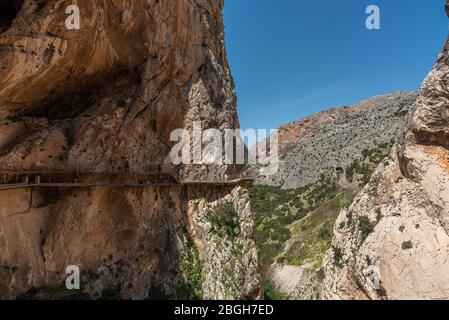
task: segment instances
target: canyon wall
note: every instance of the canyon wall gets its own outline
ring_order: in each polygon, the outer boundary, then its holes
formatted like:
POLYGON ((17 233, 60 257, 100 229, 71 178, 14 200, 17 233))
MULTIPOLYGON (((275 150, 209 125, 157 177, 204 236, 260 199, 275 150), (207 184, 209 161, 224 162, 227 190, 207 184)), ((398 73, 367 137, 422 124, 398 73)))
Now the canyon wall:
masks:
MULTIPOLYGON (((226 58, 222 16, 223 0, 154 1, 128 0, 78 0, 80 11, 80 30, 68 30, 66 9, 72 1, 43 0, 1 1, 3 12, 0 27, 0 171, 104 172, 126 174, 155 171, 172 175, 178 180, 227 181, 239 176, 241 168, 237 166, 172 165, 169 154, 175 142, 170 141, 170 133, 177 128, 192 129, 194 121, 201 121, 203 128, 234 129, 239 127, 234 86, 226 58)), ((175 186, 63 188, 0 190, 0 297, 65 298, 73 295, 60 288, 66 276, 65 267, 76 264, 82 270, 83 296, 93 298, 109 297, 120 298, 255 298, 259 296, 258 258, 253 238, 251 209, 244 186, 237 185, 175 186)))
POLYGON ((425 80, 400 136, 397 140, 390 157, 379 167, 369 183, 356 198, 352 205, 340 213, 334 228, 334 237, 331 248, 327 253, 324 263, 325 278, 321 290, 321 297, 325 299, 449 299, 449 153, 448 149, 449 143, 449 41, 445 46, 432 70, 425 80))

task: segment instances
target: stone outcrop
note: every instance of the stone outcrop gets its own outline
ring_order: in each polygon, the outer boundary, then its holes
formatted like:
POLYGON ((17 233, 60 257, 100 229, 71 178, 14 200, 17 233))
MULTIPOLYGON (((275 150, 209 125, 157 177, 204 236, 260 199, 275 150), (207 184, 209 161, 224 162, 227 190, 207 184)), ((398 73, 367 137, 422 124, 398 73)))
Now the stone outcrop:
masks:
MULTIPOLYGON (((170 133, 177 128, 191 129, 195 121, 201 121, 203 128, 230 129, 238 128, 234 88, 226 57, 221 12, 224 0, 155 1, 127 0, 80 0, 76 2, 80 9, 80 30, 66 29, 66 1, 32 0, 14 1, 0 0, 0 171, 116 172, 121 174, 154 171, 170 173, 178 179, 220 181, 231 179, 240 173, 240 168, 233 166, 206 167, 201 165, 177 167, 171 163, 169 154, 174 142, 170 141, 170 133)), ((187 186, 155 187, 136 188, 69 188, 0 190, 0 298, 13 298, 31 288, 36 297, 47 297, 47 289, 58 287, 66 277, 65 268, 69 265, 78 265, 83 273, 84 292, 94 298, 113 292, 119 297, 136 298, 154 297, 154 292, 184 298, 256 298, 259 294, 258 262, 252 232, 252 215, 247 196, 242 187, 187 186), (225 221, 217 219, 205 225, 199 217, 206 219, 220 206, 227 206, 231 216, 225 221), (232 234, 220 232, 222 222, 233 225, 232 234), (216 251, 214 242, 226 246, 216 251)))
POLYGON ((416 93, 393 93, 372 98, 355 105, 330 109, 305 118, 301 120, 284 125, 279 128, 279 155, 280 160, 278 173, 268 177, 257 175, 257 183, 264 185, 280 186, 286 189, 299 188, 317 182, 322 174, 335 176, 338 172, 342 172, 355 161, 361 161, 364 150, 376 148, 385 143, 389 143, 397 137, 403 124, 405 116, 416 99, 416 93))
POLYGON ((335 226, 332 247, 328 252, 324 263, 325 279, 320 293, 323 299, 449 299, 449 203, 449 133, 449 42, 447 42, 431 72, 425 79, 417 99, 389 158, 380 166, 370 182, 357 197, 350 207, 342 211, 335 226))

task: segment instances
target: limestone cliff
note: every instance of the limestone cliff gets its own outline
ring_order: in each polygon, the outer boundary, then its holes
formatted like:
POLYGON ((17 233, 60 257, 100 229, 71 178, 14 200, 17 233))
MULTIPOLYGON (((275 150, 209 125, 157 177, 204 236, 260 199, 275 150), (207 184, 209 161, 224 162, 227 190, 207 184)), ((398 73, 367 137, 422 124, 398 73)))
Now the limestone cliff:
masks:
MULTIPOLYGON (((203 128, 238 129, 234 88, 226 57, 221 12, 224 0, 153 1, 129 0, 76 0, 80 12, 80 30, 67 30, 65 22, 68 16, 65 9, 73 2, 54 0, 0 0, 0 171, 23 171, 102 172, 129 174, 155 171, 169 173, 181 180, 206 180, 218 182, 231 179, 240 173, 237 166, 195 166, 175 167, 168 156, 171 148, 170 133, 177 128, 191 129, 194 121, 202 121, 203 128)), ((13 298, 25 292, 35 298, 66 295, 57 290, 64 278, 66 265, 78 265, 83 273, 83 293, 95 298, 103 296, 138 298, 167 296, 178 298, 254 298, 259 295, 258 260, 252 233, 252 213, 245 190, 240 186, 199 186, 103 187, 0 190, 0 298, 13 298), (217 212, 224 213, 225 218, 216 218, 217 212)))
POLYGON ((449 299, 449 293, 449 157, 448 144, 449 104, 449 42, 447 42, 433 69, 424 81, 417 100, 410 113, 401 135, 397 141, 390 156, 378 169, 370 182, 358 196, 350 207, 342 211, 335 225, 332 247, 327 253, 324 264, 325 277, 322 288, 321 297, 327 299, 449 299))

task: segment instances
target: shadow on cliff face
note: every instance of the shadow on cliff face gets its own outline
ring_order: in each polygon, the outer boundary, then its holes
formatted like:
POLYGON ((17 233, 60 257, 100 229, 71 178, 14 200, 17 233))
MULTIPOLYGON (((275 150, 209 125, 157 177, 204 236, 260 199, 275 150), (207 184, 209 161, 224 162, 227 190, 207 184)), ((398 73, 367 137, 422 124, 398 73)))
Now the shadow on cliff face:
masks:
POLYGON ((0 33, 4 32, 4 31, 8 30, 11 25, 13 20, 14 20, 21 9, 23 2, 23 0, 0 0, 0 33))
POLYGON ((136 87, 135 83, 139 83, 140 79, 138 74, 135 70, 129 71, 123 66, 117 65, 109 71, 89 76, 76 78, 67 82, 62 90, 55 90, 51 92, 43 99, 26 107, 15 116, 18 118, 29 117, 33 117, 37 118, 42 117, 51 121, 55 120, 74 119, 90 108, 98 108, 99 103, 106 97, 110 97, 114 94, 120 94, 124 96, 136 94, 136 87))

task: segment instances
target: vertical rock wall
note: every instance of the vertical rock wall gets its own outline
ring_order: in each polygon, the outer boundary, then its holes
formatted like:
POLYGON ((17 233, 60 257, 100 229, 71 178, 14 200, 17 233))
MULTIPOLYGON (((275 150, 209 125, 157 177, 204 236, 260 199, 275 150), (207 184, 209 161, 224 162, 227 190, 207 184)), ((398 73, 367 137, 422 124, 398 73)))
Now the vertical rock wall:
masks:
MULTIPOLYGON (((163 171, 182 179, 223 181, 240 173, 237 166, 197 166, 175 167, 170 160, 169 153, 174 143, 170 141, 170 132, 180 128, 191 129, 194 121, 202 121, 203 128, 238 129, 234 88, 227 61, 223 35, 222 0, 146 0, 79 0, 81 30, 66 30, 66 9, 73 1, 39 0, 24 0, 9 18, 0 23, 0 170, 86 172, 113 172, 122 173, 163 171)), ((0 297, 13 298, 25 292, 31 297, 62 298, 66 293, 59 288, 64 278, 66 265, 79 265, 83 273, 83 291, 93 297, 156 298, 164 297, 187 298, 253 298, 259 295, 258 265, 252 231, 252 215, 244 189, 212 187, 194 190, 189 187, 174 187, 49 189, 31 190, 0 190, 0 297), (200 220, 209 218, 221 203, 232 207, 229 219, 214 218, 205 230, 200 220), (216 243, 227 244, 226 248, 217 248, 216 243)), ((18 2, 1 1, 1 5, 14 7, 18 2)))
POLYGON ((398 140, 390 157, 381 166, 374 175, 371 181, 357 197, 350 207, 342 211, 335 226, 332 247, 328 252, 324 263, 325 277, 322 289, 322 299, 449 299, 449 153, 448 149, 449 111, 449 42, 444 48, 432 70, 424 81, 417 100, 410 113, 402 133, 398 140))

